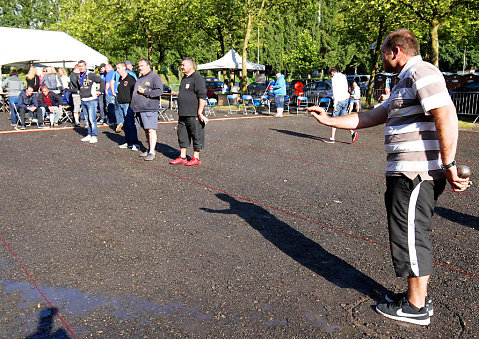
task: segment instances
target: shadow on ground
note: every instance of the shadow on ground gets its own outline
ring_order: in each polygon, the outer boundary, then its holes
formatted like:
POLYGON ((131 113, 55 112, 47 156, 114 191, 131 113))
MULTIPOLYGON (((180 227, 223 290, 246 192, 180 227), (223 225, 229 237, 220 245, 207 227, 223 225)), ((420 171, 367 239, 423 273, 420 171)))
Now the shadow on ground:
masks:
POLYGON ((215 210, 207 208, 200 208, 208 213, 235 214, 242 218, 247 222, 265 238, 283 252, 302 265, 339 287, 355 289, 362 294, 366 295, 378 302, 383 301, 383 296, 388 292, 384 287, 343 260, 327 251, 318 244, 287 224, 280 220, 265 209, 252 203, 246 202, 242 202, 226 194, 218 193, 216 195, 219 199, 229 203, 231 208, 223 210, 215 210))
POLYGON ((26 337, 25 339, 66 339, 70 338, 67 333, 67 332, 62 329, 59 329, 53 332, 52 331, 53 329, 55 316, 57 315, 58 311, 56 308, 47 308, 42 311, 39 316, 39 320, 36 332, 26 337))
POLYGON ((479 231, 479 217, 471 215, 461 213, 447 208, 439 207, 435 207, 435 213, 440 216, 448 220, 471 228, 479 231))

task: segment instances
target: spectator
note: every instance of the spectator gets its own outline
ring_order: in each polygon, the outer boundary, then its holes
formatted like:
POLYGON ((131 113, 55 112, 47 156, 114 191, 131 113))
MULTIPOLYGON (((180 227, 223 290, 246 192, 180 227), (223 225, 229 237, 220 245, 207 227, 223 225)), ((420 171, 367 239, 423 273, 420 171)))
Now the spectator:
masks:
POLYGON ((35 66, 31 66, 28 73, 27 74, 26 78, 27 86, 31 86, 33 89, 36 94, 39 90, 40 86, 40 79, 38 75, 37 74, 37 69, 35 66))
POLYGON ((356 81, 353 81, 353 83, 351 91, 350 102, 349 106, 348 113, 352 112, 355 107, 356 111, 356 112, 360 112, 361 104, 360 106, 361 96, 361 91, 360 87, 356 81))
POLYGON ((131 99, 136 81, 134 77, 128 73, 125 63, 121 62, 116 65, 117 71, 120 77, 118 82, 119 84, 117 88, 118 92, 116 96, 119 108, 120 114, 122 114, 124 119, 125 143, 119 146, 121 148, 130 148, 134 151, 139 150, 139 143, 136 130, 134 113, 130 107, 131 99))
POLYGON ((136 82, 135 85, 130 106, 135 113, 138 125, 139 125, 144 129, 147 139, 149 148, 144 152, 140 154, 141 157, 145 157, 146 162, 154 159, 156 155, 155 149, 157 140, 158 116, 158 109, 160 104, 161 96, 163 92, 163 85, 160 76, 151 70, 151 62, 146 59, 141 59, 138 63, 138 67, 140 72, 140 76, 136 82))
POLYGON ((79 128, 80 124, 81 101, 79 90, 80 90, 79 73, 80 73, 79 69, 78 64, 76 64, 73 69, 72 73, 70 75, 70 89, 72 96, 73 111, 74 121, 74 126, 79 128))
POLYGON ((62 81, 60 77, 57 73, 54 67, 50 66, 47 71, 40 83, 42 87, 46 86, 47 87, 52 91, 57 94, 60 94, 63 89, 62 81))
POLYGON ((66 70, 63 68, 59 68, 58 71, 58 73, 60 77, 62 84, 63 90, 68 89, 69 87, 70 82, 70 78, 67 74, 66 70))
POLYGON ((116 132, 120 132, 123 125, 123 119, 119 115, 118 109, 115 96, 113 92, 114 88, 112 84, 113 77, 115 72, 111 64, 107 64, 105 67, 106 74, 104 79, 105 83, 105 91, 104 89, 105 96, 105 100, 107 116, 110 123, 115 121, 117 126, 116 132))
POLYGON ((104 91, 105 85, 105 81, 99 76, 93 72, 87 71, 86 63, 82 60, 78 61, 79 72, 79 90, 83 112, 87 125, 87 136, 81 139, 81 141, 92 143, 97 143, 98 141, 97 137, 98 131, 96 118, 97 118, 98 99, 99 94, 104 91), (98 84, 100 85, 98 90, 98 84))
POLYGON ((386 99, 389 99, 390 93, 390 87, 386 87, 384 88, 384 92, 378 99, 378 103, 382 103, 388 100, 386 99))
POLYGON ((44 117, 47 113, 49 115, 50 127, 58 126, 58 122, 60 118, 62 113, 61 106, 62 102, 60 96, 53 92, 49 90, 48 87, 42 87, 41 93, 38 96, 38 101, 39 109, 44 117))
POLYGON ((34 92, 32 87, 28 86, 26 90, 21 92, 19 96, 18 103, 18 111, 21 125, 20 130, 26 130, 25 119, 25 115, 28 111, 32 120, 35 116, 38 121, 38 128, 43 128, 43 113, 37 108, 39 107, 38 103, 37 96, 34 92))
POLYGON ((275 73, 276 75, 276 79, 277 79, 274 85, 273 86, 273 91, 275 98, 275 103, 277 112, 275 116, 276 117, 282 117, 284 109, 284 98, 286 95, 286 82, 284 77, 279 71, 275 73))
POLYGON ((208 120, 203 114, 204 108, 206 104, 207 93, 205 81, 197 71, 196 73, 194 62, 192 58, 188 57, 182 60, 181 69, 185 76, 181 80, 178 98, 178 112, 179 116, 178 123, 177 132, 180 149, 180 156, 169 163, 174 165, 181 164, 188 166, 201 165, 200 154, 200 150, 203 146, 202 136, 204 136, 203 126, 208 120), (191 143, 193 139, 193 156, 189 162, 187 159, 187 149, 191 143))
POLYGON ((23 81, 18 77, 18 73, 15 69, 10 71, 10 76, 2 82, 2 86, 3 90, 7 91, 8 103, 9 101, 11 116, 11 126, 17 126, 17 116, 14 109, 13 110, 14 104, 14 100, 17 100, 19 96, 21 91, 25 88, 23 81))
MULTIPOLYGON (((100 118, 99 123, 103 125, 104 126, 108 126, 109 122, 106 116, 105 115, 105 95, 103 92, 98 96, 99 104, 100 118)), ((106 64, 102 63, 99 67, 99 74, 102 79, 105 80, 106 76, 106 64)))

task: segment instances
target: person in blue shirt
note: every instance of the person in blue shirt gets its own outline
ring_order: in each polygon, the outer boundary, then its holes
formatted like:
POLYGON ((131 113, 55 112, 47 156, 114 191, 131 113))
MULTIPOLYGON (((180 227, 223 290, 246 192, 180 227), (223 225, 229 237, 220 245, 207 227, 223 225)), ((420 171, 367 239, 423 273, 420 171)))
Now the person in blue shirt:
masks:
POLYGON ((116 101, 114 90, 112 86, 112 80, 115 72, 111 64, 107 64, 105 67, 106 72, 105 79, 105 96, 106 110, 108 117, 110 123, 115 120, 117 127, 115 131, 120 132, 123 125, 123 120, 121 116, 120 118, 119 112, 116 101))
POLYGON ((286 82, 284 77, 279 71, 275 73, 277 79, 274 85, 273 86, 273 92, 275 96, 275 101, 277 113, 276 113, 275 117, 282 117, 284 108, 284 98, 286 95, 286 82))

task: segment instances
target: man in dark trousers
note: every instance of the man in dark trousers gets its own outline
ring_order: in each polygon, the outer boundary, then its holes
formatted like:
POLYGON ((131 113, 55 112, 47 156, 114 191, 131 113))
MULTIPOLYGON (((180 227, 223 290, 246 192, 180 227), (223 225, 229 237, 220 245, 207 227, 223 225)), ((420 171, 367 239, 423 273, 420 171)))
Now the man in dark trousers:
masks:
POLYGON ((449 95, 444 78, 440 71, 430 63, 424 62, 418 52, 418 43, 415 37, 409 30, 400 29, 390 33, 385 39, 382 48, 382 59, 385 72, 398 73, 399 82, 394 87, 388 100, 373 110, 330 118, 323 109, 318 107, 307 108, 321 124, 337 128, 354 130, 385 124, 385 147, 387 154, 385 201, 389 231, 390 249, 396 275, 407 279, 408 291, 385 296, 386 302, 377 304, 376 310, 383 316, 397 320, 420 325, 428 325, 433 311, 432 300, 428 293, 428 282, 433 269, 432 248, 430 237, 435 204, 439 196, 444 190, 447 180, 454 191, 464 191, 469 185, 469 180, 459 178, 455 164, 455 158, 458 136, 458 121, 455 107, 449 95))
POLYGON ((139 143, 136 130, 134 113, 130 107, 129 108, 136 81, 134 77, 127 72, 127 68, 125 63, 121 62, 115 66, 119 75, 116 98, 118 103, 120 113, 123 117, 124 123, 123 129, 125 133, 125 143, 119 146, 119 147, 124 149, 129 148, 135 151, 139 151, 139 143))
POLYGON ((195 71, 194 60, 189 57, 182 59, 181 68, 184 76, 181 82, 178 97, 178 112, 179 116, 177 132, 180 149, 180 156, 174 160, 170 161, 170 165, 183 164, 187 166, 192 166, 202 164, 199 158, 202 145, 202 136, 204 124, 209 120, 203 114, 204 108, 206 104, 207 97, 207 93, 205 81, 201 75, 195 71), (187 149, 190 145, 192 139, 194 154, 190 161, 187 160, 187 149))
POLYGON ((137 123, 144 129, 148 143, 149 148, 139 155, 146 161, 150 161, 154 159, 156 155, 155 149, 157 140, 158 118, 158 110, 160 105, 161 95, 163 92, 163 85, 160 76, 151 70, 151 62, 146 59, 141 59, 138 63, 138 65, 140 76, 136 82, 135 85, 130 106, 136 115, 137 123))
POLYGON ((43 128, 43 113, 38 109, 39 105, 38 104, 37 95, 33 92, 33 88, 30 86, 28 86, 25 91, 21 92, 19 96, 17 109, 18 109, 19 116, 21 125, 20 129, 26 129, 25 124, 25 115, 28 111, 32 119, 36 115, 38 122, 38 128, 43 128))

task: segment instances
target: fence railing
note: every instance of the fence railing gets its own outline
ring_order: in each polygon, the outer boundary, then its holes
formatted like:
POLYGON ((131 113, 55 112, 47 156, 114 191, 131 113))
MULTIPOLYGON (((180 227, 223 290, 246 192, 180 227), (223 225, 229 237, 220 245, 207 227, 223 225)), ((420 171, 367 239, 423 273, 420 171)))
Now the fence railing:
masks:
POLYGON ((474 122, 478 121, 479 115, 479 92, 450 92, 450 95, 455 106, 456 106, 456 110, 458 114, 467 115, 477 116, 474 122))

